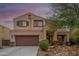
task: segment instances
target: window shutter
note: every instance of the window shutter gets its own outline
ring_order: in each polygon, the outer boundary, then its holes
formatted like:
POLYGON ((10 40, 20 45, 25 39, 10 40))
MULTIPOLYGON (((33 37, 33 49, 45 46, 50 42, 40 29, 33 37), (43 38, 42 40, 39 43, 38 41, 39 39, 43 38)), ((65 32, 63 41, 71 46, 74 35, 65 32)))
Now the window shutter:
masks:
POLYGON ((26 22, 26 26, 29 26, 29 22, 27 20, 26 22))

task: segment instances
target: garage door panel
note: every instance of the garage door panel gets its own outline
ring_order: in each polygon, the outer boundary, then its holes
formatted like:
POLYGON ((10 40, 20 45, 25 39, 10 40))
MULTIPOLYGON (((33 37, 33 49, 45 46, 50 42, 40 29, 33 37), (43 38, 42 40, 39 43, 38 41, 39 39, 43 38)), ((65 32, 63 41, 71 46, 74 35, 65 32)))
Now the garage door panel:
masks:
POLYGON ((19 36, 15 36, 16 44, 18 46, 31 46, 38 45, 39 37, 40 36, 25 36, 21 35, 19 36))

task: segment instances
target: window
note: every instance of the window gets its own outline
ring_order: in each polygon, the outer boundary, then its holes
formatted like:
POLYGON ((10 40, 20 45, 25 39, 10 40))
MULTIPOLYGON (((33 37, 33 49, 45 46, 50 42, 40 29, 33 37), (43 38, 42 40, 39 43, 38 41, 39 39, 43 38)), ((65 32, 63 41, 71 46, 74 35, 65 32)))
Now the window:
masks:
POLYGON ((25 27, 29 25, 29 22, 27 21, 17 21, 17 26, 21 27, 25 27))
POLYGON ((31 19, 31 15, 28 15, 28 19, 31 19))
POLYGON ((27 26, 27 24, 24 20, 22 23, 23 26, 27 26))
POLYGON ((34 27, 43 27, 43 20, 34 20, 34 27))

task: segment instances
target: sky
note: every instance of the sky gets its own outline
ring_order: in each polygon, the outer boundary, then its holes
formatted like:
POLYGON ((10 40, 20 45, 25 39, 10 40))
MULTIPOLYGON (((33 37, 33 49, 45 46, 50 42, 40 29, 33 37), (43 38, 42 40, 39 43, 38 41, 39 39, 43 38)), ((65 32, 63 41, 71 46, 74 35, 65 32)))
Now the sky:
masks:
POLYGON ((3 25, 9 28, 13 29, 13 18, 15 18, 16 17, 24 14, 30 12, 40 16, 45 17, 50 16, 52 14, 51 11, 50 4, 46 3, 0 3, 0 25, 3 25))

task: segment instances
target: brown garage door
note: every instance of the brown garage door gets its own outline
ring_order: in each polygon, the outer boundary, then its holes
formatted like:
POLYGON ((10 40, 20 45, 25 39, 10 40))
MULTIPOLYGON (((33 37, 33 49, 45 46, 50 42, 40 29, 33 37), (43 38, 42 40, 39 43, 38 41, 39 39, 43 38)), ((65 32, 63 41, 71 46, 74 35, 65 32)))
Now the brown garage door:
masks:
POLYGON ((33 46, 38 45, 39 40, 39 36, 35 35, 28 35, 30 36, 24 35, 18 35, 20 36, 15 36, 16 44, 18 46, 33 46))

